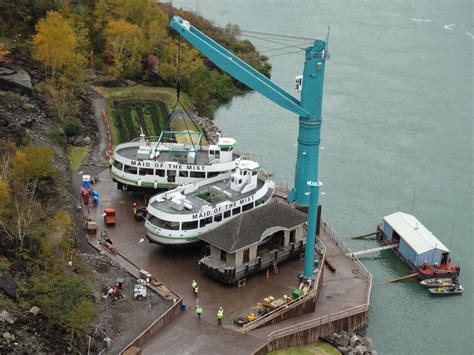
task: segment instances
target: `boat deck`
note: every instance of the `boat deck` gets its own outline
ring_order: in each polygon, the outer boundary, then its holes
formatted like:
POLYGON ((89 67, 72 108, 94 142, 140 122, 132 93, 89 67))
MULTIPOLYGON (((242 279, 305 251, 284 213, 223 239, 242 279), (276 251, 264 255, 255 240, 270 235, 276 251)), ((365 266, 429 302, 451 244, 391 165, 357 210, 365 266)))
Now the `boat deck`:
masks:
POLYGON ((161 202, 155 201, 151 202, 151 206, 159 210, 167 213, 186 214, 197 213, 204 206, 211 206, 215 207, 218 204, 225 201, 232 202, 251 196, 259 189, 263 187, 265 181, 258 179, 257 182, 257 188, 245 193, 241 193, 230 189, 230 179, 226 179, 211 184, 199 187, 197 190, 189 194, 185 195, 187 201, 189 201, 192 205, 192 209, 185 209, 180 211, 173 208, 171 200, 166 200, 161 202), (222 192, 218 192, 212 188, 214 186, 226 192, 232 196, 227 195, 222 192), (205 199, 202 197, 207 193, 211 193, 214 197, 205 199))
MULTIPOLYGON (((239 328, 233 324, 233 319, 255 311, 252 307, 270 294, 276 298, 289 293, 299 284, 297 276, 303 269, 304 260, 290 260, 280 264, 278 274, 271 273, 267 279, 264 271, 247 279, 247 284, 243 287, 226 286, 215 281, 200 271, 197 262, 203 254, 200 246, 184 246, 177 248, 164 247, 159 245, 146 243, 138 244, 144 233, 143 222, 135 222, 131 206, 135 202, 143 206, 143 197, 138 194, 126 193, 116 190, 109 169, 100 174, 100 182, 94 185, 100 196, 99 207, 90 211, 92 217, 99 221, 101 212, 107 207, 114 207, 117 211, 117 226, 107 228, 114 247, 124 256, 170 287, 184 298, 187 309, 152 337, 143 347, 143 354, 247 354, 252 353, 268 342, 267 337, 272 331, 347 309, 366 304, 370 293, 370 286, 366 279, 353 272, 359 267, 351 258, 346 256, 333 239, 321 229, 320 237, 327 249, 327 255, 338 268, 334 274, 326 267, 323 285, 315 312, 242 334, 239 328), (202 319, 198 320, 194 311, 195 299, 192 294, 191 283, 194 278, 199 283, 199 303, 204 311, 202 319), (221 305, 225 310, 223 326, 217 326, 216 311, 221 305)), ((97 239, 92 238, 90 242, 95 243, 97 239)))
MULTIPOLYGON (((180 163, 187 164, 187 152, 183 152, 161 151, 158 157, 153 161, 162 162, 175 161, 180 163)), ((116 154, 132 160, 142 160, 137 158, 137 153, 140 146, 133 146, 131 147, 125 147, 117 150, 116 154)), ((196 158, 195 162, 189 164, 200 165, 205 165, 209 164, 209 160, 208 151, 199 149, 196 152, 196 158)))

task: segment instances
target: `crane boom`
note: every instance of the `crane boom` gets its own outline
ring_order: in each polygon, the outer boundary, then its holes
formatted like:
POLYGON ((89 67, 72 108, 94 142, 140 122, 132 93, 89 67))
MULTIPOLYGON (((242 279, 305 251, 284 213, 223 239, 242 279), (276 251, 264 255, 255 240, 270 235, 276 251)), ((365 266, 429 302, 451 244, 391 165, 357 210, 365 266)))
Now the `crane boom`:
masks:
POLYGON ((299 115, 298 149, 297 154, 294 187, 288 192, 288 200, 302 206, 309 206, 305 259, 304 277, 309 279, 313 277, 316 218, 320 183, 318 179, 318 169, 322 105, 325 62, 328 58, 325 41, 315 40, 313 46, 306 48, 301 97, 300 101, 232 53, 201 32, 179 16, 174 16, 171 21, 171 27, 216 65, 231 76, 248 86, 282 107, 299 115))
POLYGON ((284 108, 301 116, 308 117, 309 113, 301 107, 300 101, 242 60, 194 27, 187 21, 178 16, 174 16, 171 22, 171 27, 175 30, 218 67, 230 75, 246 85, 284 108))

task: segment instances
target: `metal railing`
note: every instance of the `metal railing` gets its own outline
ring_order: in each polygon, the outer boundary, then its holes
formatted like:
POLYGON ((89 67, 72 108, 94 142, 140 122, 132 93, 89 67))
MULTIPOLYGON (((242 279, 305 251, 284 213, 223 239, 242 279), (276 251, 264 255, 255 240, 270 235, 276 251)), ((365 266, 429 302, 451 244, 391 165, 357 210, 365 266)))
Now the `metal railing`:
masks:
POLYGON ((271 341, 282 337, 300 332, 309 329, 329 323, 334 321, 365 312, 368 310, 368 303, 363 305, 357 306, 349 309, 326 315, 313 319, 294 325, 271 332, 267 337, 267 341, 271 341))
POLYGON ((345 254, 349 254, 354 262, 358 265, 358 272, 365 278, 366 278, 369 284, 366 303, 368 308, 370 301, 371 290, 373 281, 372 275, 365 266, 361 262, 356 255, 353 255, 353 250, 349 248, 342 238, 338 234, 329 224, 322 216, 321 219, 321 226, 326 233, 333 239, 335 240, 337 245, 342 249, 345 254))
MULTIPOLYGON (((303 296, 286 304, 285 305, 267 313, 258 318, 253 321, 246 324, 242 328, 242 333, 245 333, 251 330, 259 327, 263 325, 267 322, 283 314, 305 302, 309 298, 314 297, 317 295, 319 283, 321 278, 322 269, 324 266, 324 261, 326 253, 324 253, 321 258, 317 268, 318 271, 317 276, 313 284, 310 292, 303 296)), ((318 248, 322 248, 326 249, 325 245, 318 239, 317 244, 318 248)))
MULTIPOLYGON (((372 275, 355 255, 351 255, 352 260, 358 265, 358 271, 363 277, 367 279, 369 285, 368 290, 366 304, 361 305, 313 319, 294 325, 271 332, 267 337, 267 341, 269 342, 282 337, 301 332, 302 331, 320 326, 331 322, 349 317, 355 315, 363 313, 368 311, 370 303, 370 297, 372 285, 372 275)), ((324 218, 321 217, 321 226, 326 233, 330 236, 343 251, 346 254, 352 254, 352 251, 343 240, 324 218)))

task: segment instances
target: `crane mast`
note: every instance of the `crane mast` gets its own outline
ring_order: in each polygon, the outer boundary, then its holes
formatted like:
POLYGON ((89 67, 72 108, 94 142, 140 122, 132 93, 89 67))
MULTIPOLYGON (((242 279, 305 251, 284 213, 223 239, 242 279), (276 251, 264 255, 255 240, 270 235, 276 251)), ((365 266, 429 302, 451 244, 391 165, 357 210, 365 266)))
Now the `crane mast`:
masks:
POLYGON ((299 126, 297 156, 295 174, 294 187, 289 191, 288 200, 302 206, 310 205, 308 217, 308 226, 304 277, 311 279, 314 261, 316 214, 319 192, 318 169, 322 106, 325 63, 328 58, 325 41, 315 40, 313 45, 305 49, 305 60, 300 101, 232 53, 204 34, 179 16, 174 16, 171 21, 170 26, 217 66, 231 76, 266 97, 273 102, 299 116, 299 126))

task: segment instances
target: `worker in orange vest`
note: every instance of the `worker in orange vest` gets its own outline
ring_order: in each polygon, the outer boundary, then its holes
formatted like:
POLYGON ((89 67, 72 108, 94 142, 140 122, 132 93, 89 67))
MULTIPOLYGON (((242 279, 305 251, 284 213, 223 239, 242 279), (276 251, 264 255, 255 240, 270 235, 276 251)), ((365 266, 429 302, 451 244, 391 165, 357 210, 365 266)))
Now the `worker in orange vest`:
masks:
POLYGON ((132 210, 133 208, 133 215, 135 216, 137 212, 138 208, 138 205, 135 201, 133 204, 132 210))

